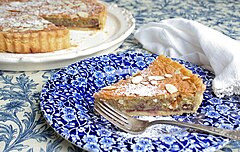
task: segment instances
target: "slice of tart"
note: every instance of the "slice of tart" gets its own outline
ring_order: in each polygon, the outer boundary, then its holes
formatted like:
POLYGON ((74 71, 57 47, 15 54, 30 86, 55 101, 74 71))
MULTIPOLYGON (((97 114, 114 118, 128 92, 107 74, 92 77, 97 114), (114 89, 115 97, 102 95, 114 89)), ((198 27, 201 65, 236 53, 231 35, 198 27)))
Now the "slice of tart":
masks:
POLYGON ((201 103, 203 98, 203 94, 206 88, 201 78, 200 78, 182 65, 164 56, 160 55, 157 59, 150 64, 148 68, 138 72, 134 75, 109 86, 103 88, 98 92, 94 93, 95 102, 106 102, 118 109, 130 115, 135 116, 156 116, 179 115, 185 113, 195 113, 199 107, 201 103))

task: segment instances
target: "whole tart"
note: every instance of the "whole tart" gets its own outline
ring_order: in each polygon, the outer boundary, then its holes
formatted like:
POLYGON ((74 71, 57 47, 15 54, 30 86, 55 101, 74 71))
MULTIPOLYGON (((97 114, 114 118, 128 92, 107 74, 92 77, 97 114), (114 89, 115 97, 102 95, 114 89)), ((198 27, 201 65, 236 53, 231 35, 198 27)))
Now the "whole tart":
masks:
POLYGON ((148 68, 138 72, 134 75, 125 79, 121 80, 116 83, 109 86, 103 88, 98 92, 94 93, 95 103, 100 102, 106 102, 118 109, 130 115, 135 116, 160 116, 177 115, 187 113, 195 113, 199 107, 201 103, 203 98, 203 94, 206 88, 201 78, 200 78, 182 65, 176 62, 171 59, 161 55, 156 58, 157 59, 150 64, 148 68))
POLYGON ((3 0, 0 4, 0 52, 21 53, 39 53, 50 52, 54 51, 68 48, 71 46, 70 41, 70 34, 68 28, 86 30, 99 30, 103 29, 106 21, 106 10, 105 5, 101 4, 94 0, 46 0, 19 2, 3 2, 3 0))

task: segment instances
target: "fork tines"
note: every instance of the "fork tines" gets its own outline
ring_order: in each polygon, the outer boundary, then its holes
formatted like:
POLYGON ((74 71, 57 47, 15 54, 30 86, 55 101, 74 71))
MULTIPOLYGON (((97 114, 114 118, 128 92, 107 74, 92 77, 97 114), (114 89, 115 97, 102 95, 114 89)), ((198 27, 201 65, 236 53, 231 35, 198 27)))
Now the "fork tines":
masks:
POLYGON ((110 122, 118 127, 122 129, 126 129, 126 128, 128 124, 127 117, 118 110, 113 108, 113 107, 108 104, 104 102, 99 102, 95 103, 94 109, 101 115, 110 122))

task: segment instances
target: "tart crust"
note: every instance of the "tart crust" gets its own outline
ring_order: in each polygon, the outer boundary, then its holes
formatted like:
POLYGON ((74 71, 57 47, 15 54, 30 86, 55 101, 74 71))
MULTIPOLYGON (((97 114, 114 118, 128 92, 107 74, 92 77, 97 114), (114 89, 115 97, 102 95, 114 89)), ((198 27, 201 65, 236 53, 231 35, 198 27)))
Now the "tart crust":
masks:
POLYGON ((36 32, 30 31, 21 33, 19 32, 13 33, 15 32, 1 32, 0 30, 0 51, 4 53, 7 49, 7 52, 12 53, 20 53, 24 54, 31 53, 41 53, 50 52, 58 50, 65 49, 70 47, 69 37, 69 30, 60 28, 56 29, 47 31, 34 31, 36 32))
POLYGON ((200 78, 182 65, 162 55, 159 55, 156 60, 149 65, 149 67, 124 80, 120 80, 119 82, 103 88, 98 92, 94 93, 95 102, 106 102, 118 109, 130 115, 135 116, 159 116, 178 115, 186 113, 195 113, 198 109, 202 102, 204 92, 206 88, 201 78, 200 78))

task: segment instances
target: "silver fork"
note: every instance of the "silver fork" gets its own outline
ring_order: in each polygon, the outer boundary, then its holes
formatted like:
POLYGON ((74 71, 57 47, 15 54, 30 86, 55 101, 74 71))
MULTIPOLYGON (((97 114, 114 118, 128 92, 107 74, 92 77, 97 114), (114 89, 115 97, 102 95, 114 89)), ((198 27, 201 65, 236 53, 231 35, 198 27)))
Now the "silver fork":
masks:
POLYGON ((167 120, 160 120, 150 121, 142 120, 131 117, 120 111, 114 108, 108 104, 104 102, 97 102, 96 104, 95 102, 94 110, 97 112, 110 122, 116 126, 124 131, 134 134, 138 134, 143 132, 145 131, 147 127, 157 124, 163 124, 174 125, 182 127, 185 127, 208 133, 225 137, 236 140, 240 140, 240 131, 223 129, 210 126, 201 125, 177 121, 167 120))

